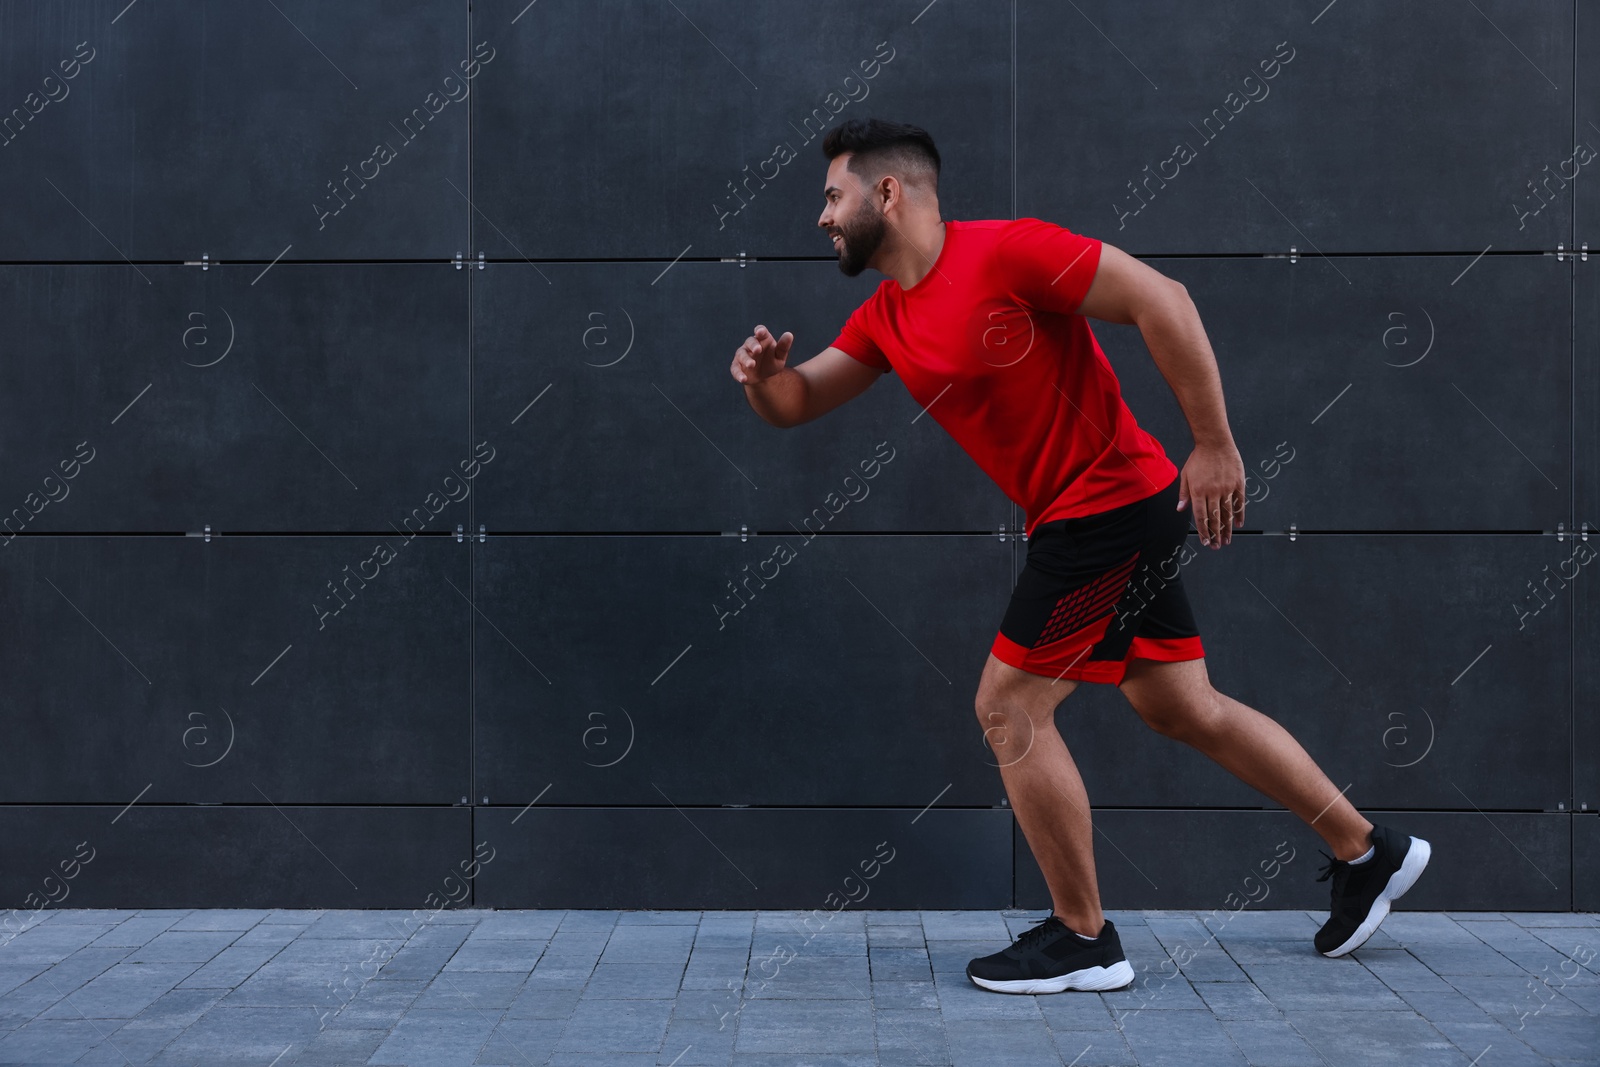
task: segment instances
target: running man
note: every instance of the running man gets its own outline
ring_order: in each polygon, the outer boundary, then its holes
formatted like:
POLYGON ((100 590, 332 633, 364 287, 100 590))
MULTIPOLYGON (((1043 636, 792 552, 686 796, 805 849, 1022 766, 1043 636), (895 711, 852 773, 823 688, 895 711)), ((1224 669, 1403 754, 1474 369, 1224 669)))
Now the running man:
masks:
POLYGON ((775 336, 761 324, 736 352, 729 370, 757 414, 777 427, 812 421, 865 391, 883 374, 897 371, 908 392, 1026 514, 1027 557, 981 675, 974 705, 1015 815, 1051 890, 1052 912, 1002 951, 970 961, 966 973, 980 987, 1014 994, 1122 988, 1135 978, 1113 925, 1102 913, 1095 871, 1089 801, 1076 767, 1054 724, 1055 709, 1083 681, 1116 685, 1148 727, 1192 746, 1311 825, 1333 850, 1319 880, 1332 878, 1330 917, 1312 940, 1321 954, 1341 957, 1366 941, 1429 861, 1429 843, 1365 820, 1282 725, 1212 688, 1176 559, 1193 520, 1202 545, 1219 550, 1245 518, 1245 470, 1228 426, 1218 367, 1186 288, 1115 247, 1038 219, 963 221, 941 219, 937 196, 940 156, 929 133, 916 126, 856 118, 830 130, 821 143, 829 162, 819 226, 831 237, 842 273, 854 277, 870 266, 887 277, 850 317, 831 346, 795 367, 786 365, 794 335, 775 336), (1135 325, 1190 423, 1195 447, 1179 473, 1157 440, 1137 425, 1086 318, 1135 325))

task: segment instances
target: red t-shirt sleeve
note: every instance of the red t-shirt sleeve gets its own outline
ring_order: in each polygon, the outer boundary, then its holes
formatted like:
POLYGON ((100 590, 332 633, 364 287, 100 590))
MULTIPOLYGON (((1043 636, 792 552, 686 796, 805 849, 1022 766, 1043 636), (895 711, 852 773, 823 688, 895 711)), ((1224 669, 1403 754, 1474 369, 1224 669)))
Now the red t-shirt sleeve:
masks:
POLYGON ((1068 314, 1076 313, 1094 280, 1103 242, 1073 232, 1053 223, 1031 217, 1014 220, 1006 229, 998 245, 995 265, 1015 299, 1031 309, 1068 314))
POLYGON ((876 293, 849 316, 831 347, 838 348, 862 363, 885 372, 892 372, 892 365, 872 338, 866 325, 868 315, 867 308, 876 298, 876 293))

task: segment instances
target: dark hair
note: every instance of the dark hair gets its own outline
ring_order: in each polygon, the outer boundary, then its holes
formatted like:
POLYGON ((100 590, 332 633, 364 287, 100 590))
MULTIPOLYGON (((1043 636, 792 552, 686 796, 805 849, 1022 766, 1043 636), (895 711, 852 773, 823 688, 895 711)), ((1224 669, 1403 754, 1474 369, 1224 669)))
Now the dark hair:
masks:
POLYGON ((848 120, 828 131, 822 141, 822 150, 830 161, 845 153, 852 153, 847 169, 861 176, 876 178, 896 170, 909 171, 915 176, 926 175, 936 190, 941 161, 939 153, 930 134, 921 127, 872 118, 848 120))

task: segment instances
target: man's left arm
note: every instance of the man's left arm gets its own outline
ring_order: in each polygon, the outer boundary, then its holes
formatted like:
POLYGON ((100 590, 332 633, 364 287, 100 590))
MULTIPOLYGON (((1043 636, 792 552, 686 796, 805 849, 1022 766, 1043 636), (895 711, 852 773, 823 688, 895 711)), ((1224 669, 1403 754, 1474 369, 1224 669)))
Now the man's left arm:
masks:
POLYGON ((1227 421, 1219 370, 1195 306, 1183 285, 1103 241, 1096 273, 1076 313, 1104 321, 1137 325, 1156 365, 1174 393, 1190 425, 1196 447, 1181 471, 1179 510, 1190 501, 1193 521, 1203 544, 1216 548, 1231 541, 1231 530, 1243 524, 1246 499, 1245 470, 1227 421))

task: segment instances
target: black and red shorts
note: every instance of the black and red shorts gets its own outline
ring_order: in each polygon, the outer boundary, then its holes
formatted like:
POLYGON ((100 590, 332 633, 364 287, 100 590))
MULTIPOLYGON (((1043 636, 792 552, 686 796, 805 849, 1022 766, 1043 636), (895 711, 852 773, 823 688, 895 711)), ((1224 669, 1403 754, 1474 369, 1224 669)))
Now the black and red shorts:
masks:
POLYGON ((1175 477, 1170 485, 1150 497, 1100 513, 1039 523, 1027 541, 1027 557, 990 652, 1007 664, 1037 675, 1119 685, 1130 660, 1137 657, 1166 661, 1197 659, 1204 655, 1195 620, 1181 583, 1180 567, 1190 556, 1183 551, 1190 528, 1189 510, 1177 511, 1180 478, 1175 477))

